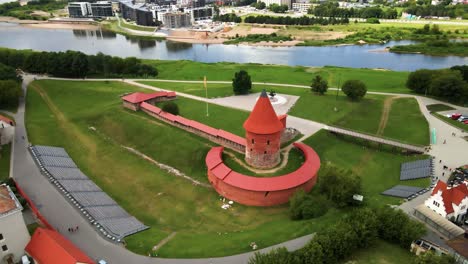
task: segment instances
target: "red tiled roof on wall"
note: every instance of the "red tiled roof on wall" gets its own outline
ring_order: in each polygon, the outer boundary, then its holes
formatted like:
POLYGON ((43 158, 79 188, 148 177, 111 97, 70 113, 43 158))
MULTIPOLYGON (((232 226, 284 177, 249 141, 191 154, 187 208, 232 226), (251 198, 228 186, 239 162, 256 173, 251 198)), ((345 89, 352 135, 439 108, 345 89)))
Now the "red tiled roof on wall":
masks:
POLYGON ((41 264, 74 264, 79 263, 94 264, 95 262, 86 255, 83 252, 67 239, 57 232, 52 230, 41 228, 37 228, 30 241, 25 248, 26 252, 41 264))

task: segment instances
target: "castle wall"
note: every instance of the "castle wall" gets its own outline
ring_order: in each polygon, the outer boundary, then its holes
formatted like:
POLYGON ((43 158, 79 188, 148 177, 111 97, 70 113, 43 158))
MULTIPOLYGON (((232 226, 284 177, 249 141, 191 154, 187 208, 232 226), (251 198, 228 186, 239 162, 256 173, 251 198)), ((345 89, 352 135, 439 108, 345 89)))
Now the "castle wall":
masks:
POLYGON ((257 168, 270 168, 274 167, 279 164, 280 160, 280 143, 282 131, 273 134, 267 135, 256 134, 246 131, 246 138, 245 161, 251 166, 257 168))

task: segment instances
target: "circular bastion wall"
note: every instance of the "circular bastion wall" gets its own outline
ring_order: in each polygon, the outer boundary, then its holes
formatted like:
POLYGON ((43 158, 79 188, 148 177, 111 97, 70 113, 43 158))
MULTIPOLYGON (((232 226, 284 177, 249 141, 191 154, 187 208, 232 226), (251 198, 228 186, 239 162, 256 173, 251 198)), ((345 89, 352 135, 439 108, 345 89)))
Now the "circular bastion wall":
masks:
POLYGON ((290 197, 298 190, 302 189, 309 192, 315 184, 317 180, 317 174, 320 167, 320 159, 316 152, 309 146, 302 143, 294 143, 294 146, 301 150, 304 154, 305 160, 301 167, 295 171, 285 175, 270 177, 255 177, 244 175, 234 171, 225 165, 222 158, 223 147, 213 147, 208 153, 205 160, 208 170, 208 178, 211 184, 221 196, 245 205, 256 206, 270 206, 283 204, 288 202, 290 197))

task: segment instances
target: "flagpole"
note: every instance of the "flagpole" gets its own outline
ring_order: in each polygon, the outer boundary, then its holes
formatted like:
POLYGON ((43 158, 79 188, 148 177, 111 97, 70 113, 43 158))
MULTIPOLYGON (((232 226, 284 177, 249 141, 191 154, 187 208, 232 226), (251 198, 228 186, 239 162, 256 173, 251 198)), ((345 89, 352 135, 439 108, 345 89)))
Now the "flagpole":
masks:
POLYGON ((207 118, 209 115, 208 102, 208 98, 207 83, 206 76, 204 76, 204 84, 206 95, 206 114, 207 118))

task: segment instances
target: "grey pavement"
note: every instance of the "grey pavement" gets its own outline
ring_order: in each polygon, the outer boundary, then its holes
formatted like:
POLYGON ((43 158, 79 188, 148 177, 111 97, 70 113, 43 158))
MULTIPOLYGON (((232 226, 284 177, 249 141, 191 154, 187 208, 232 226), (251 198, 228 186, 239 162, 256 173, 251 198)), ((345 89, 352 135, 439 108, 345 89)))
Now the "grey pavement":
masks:
MULTIPOLYGON (((132 263, 165 263, 169 264, 192 263, 196 264, 201 263, 247 263, 253 252, 220 258, 204 259, 173 259, 153 258, 137 255, 116 244, 110 242, 101 237, 85 219, 62 195, 39 171, 27 149, 28 143, 24 121, 25 103, 22 97, 17 114, 12 114, 15 118, 17 123, 15 139, 13 144, 11 164, 12 176, 30 197, 47 220, 60 232, 74 243, 91 257, 97 260, 102 258, 112 264, 117 263, 127 264, 132 263), (71 234, 66 231, 68 227, 80 225, 79 231, 71 234)), ((438 142, 433 146, 430 154, 439 159, 443 159, 446 165, 455 167, 466 163, 467 151, 467 142, 458 135, 452 138, 451 133, 455 129, 449 125, 430 115, 424 106, 438 101, 416 96, 422 112, 427 119, 431 128, 435 127, 438 132, 438 142), (447 144, 442 144, 442 139, 447 139, 447 144)), ((289 115, 288 122, 293 122, 287 126, 299 126, 306 130, 306 134, 312 134, 324 127, 323 124, 295 117, 289 115)), ((268 251, 275 247, 285 246, 290 250, 300 249, 310 240, 312 234, 282 243, 278 245, 260 250, 260 252, 268 251)), ((405 204, 401 207, 413 208, 415 203, 420 204, 424 199, 423 195, 405 204)), ((131 80, 125 80, 127 83, 154 90, 160 90, 157 88, 137 83, 131 80)), ((24 95, 28 84, 34 77, 30 75, 25 75, 23 85, 24 95)), ((212 100, 191 95, 178 93, 183 96, 197 100, 212 102, 212 100)), ((435 173, 441 173, 440 165, 435 173)), ((113 79, 92 79, 98 81, 113 79)), ((47 77, 36 76, 38 79, 47 77)), ((49 78, 53 79, 63 79, 61 78, 49 78)), ((462 110, 467 109, 455 107, 462 110)))

